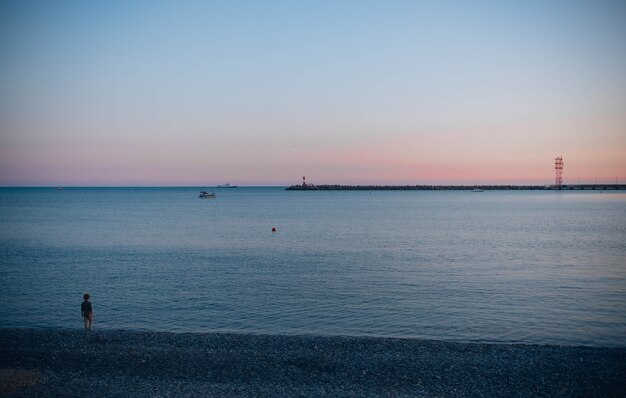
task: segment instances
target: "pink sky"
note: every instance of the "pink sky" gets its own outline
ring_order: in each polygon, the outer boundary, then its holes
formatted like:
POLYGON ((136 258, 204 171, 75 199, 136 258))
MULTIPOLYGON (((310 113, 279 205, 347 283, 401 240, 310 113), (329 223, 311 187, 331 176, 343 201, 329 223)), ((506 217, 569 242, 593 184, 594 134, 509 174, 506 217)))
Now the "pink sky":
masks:
POLYGON ((53 7, 42 3, 2 2, 0 15, 0 186, 203 186, 229 182, 239 185, 289 185, 299 183, 303 175, 316 184, 415 184, 446 183, 551 184, 554 180, 554 157, 563 154, 565 183, 626 181, 626 6, 618 2, 510 4, 437 2, 394 2, 377 4, 321 2, 310 5, 268 2, 245 4, 115 4, 59 3, 53 7))

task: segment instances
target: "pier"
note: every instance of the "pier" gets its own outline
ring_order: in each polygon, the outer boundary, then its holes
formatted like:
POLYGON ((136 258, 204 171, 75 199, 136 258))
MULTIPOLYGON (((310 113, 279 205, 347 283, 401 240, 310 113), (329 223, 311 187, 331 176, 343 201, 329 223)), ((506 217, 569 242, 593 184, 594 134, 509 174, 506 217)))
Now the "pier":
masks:
POLYGON ((285 189, 289 191, 342 191, 346 190, 354 191, 407 190, 429 191, 438 190, 456 190, 463 191, 482 190, 486 191, 491 190, 559 190, 563 191, 572 190, 596 190, 600 191, 609 190, 626 190, 626 184, 587 184, 563 185, 559 186, 553 185, 323 185, 304 184, 300 185, 293 185, 285 189))
POLYGON ((626 184, 581 184, 567 185, 563 184, 560 188, 552 186, 548 189, 573 190, 626 190, 626 184))

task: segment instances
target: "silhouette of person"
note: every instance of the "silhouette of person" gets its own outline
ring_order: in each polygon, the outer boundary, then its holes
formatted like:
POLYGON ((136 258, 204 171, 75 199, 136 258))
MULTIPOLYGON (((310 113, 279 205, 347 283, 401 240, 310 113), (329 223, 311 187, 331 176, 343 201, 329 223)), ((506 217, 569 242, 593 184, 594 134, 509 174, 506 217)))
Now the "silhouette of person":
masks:
POLYGON ((91 330, 91 327, 93 319, 93 315, 92 304, 89 300, 90 300, 90 294, 86 292, 83 296, 84 300, 81 305, 81 312, 84 322, 85 330, 91 330))

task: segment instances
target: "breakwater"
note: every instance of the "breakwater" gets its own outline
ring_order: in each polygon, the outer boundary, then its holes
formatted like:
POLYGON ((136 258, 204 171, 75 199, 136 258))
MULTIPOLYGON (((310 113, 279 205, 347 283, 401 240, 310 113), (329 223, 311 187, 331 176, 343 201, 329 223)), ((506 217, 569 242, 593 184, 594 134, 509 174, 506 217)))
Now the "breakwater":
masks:
POLYGON ((460 190, 464 191, 483 190, 485 191, 490 190, 626 190, 626 184, 589 184, 563 185, 560 187, 552 185, 318 185, 308 184, 306 185, 293 185, 285 189, 289 191, 301 191, 324 190, 324 191, 335 190, 369 191, 378 190, 429 190, 460 190))
POLYGON ((547 189, 542 185, 292 185, 285 190, 305 191, 310 190, 355 190, 359 191, 384 190, 470 190, 468 191, 477 190, 542 190, 547 189))

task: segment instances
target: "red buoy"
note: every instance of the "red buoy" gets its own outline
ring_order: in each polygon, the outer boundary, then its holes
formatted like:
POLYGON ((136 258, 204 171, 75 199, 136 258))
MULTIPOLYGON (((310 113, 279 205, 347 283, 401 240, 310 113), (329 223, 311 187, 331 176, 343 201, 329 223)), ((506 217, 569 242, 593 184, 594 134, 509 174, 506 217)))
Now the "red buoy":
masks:
POLYGON ((272 229, 272 232, 276 232, 276 228, 274 226, 272 229))

